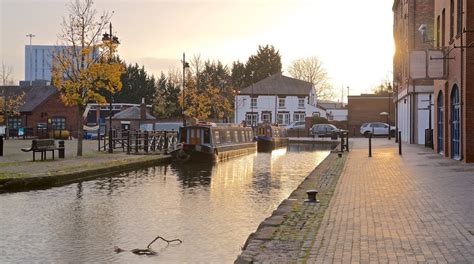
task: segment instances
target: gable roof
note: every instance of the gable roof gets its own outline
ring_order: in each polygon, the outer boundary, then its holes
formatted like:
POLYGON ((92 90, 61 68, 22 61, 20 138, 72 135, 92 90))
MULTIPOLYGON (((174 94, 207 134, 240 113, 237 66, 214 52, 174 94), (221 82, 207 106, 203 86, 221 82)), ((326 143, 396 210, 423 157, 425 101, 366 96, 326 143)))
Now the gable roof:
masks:
POLYGON ((240 93, 242 95, 285 95, 308 96, 313 88, 312 83, 289 77, 285 76, 280 73, 277 73, 251 85, 241 90, 240 93))
POLYGON ((20 112, 31 112, 48 98, 52 95, 57 93, 59 91, 53 86, 48 85, 46 86, 6 86, 0 87, 0 94, 5 94, 5 92, 7 96, 15 96, 20 95, 24 92, 23 104, 20 108, 20 112))
POLYGON ((32 86, 30 90, 25 95, 24 99, 24 103, 20 109, 20 112, 31 112, 37 107, 41 104, 49 97, 52 95, 57 93, 59 91, 53 86, 32 86))
MULTIPOLYGON (((126 120, 141 120, 140 109, 141 108, 137 106, 133 106, 113 115, 112 119, 115 120, 119 119, 126 120)), ((156 120, 156 118, 150 114, 149 113, 147 109, 146 114, 146 120, 156 120)))

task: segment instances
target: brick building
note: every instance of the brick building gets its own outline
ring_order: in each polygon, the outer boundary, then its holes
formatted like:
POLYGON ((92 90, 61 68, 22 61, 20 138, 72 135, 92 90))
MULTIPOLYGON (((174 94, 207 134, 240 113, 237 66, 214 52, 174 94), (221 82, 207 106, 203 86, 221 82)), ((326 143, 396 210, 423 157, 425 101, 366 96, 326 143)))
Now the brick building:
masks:
POLYGON ((470 12, 474 10, 471 0, 435 0, 434 20, 436 32, 434 46, 444 52, 445 71, 446 75, 444 79, 434 80, 434 103, 435 115, 434 148, 436 152, 447 157, 468 162, 474 162, 474 48, 472 44, 474 40, 474 14, 470 16, 470 12))
POLYGON ((359 131, 362 124, 369 122, 381 122, 388 123, 392 126, 395 122, 395 106, 393 103, 393 97, 385 95, 366 94, 362 94, 359 96, 348 96, 348 129, 351 134, 357 136, 361 136, 359 131), (385 112, 389 115, 380 114, 385 112))
POLYGON ((425 144, 425 129, 428 129, 430 124, 433 124, 433 111, 429 111, 432 100, 433 86, 434 82, 432 78, 415 76, 411 72, 417 69, 414 67, 410 68, 410 60, 413 56, 414 52, 425 52, 433 48, 433 32, 434 0, 395 0, 392 8, 394 17, 393 31, 396 50, 395 50, 393 66, 393 83, 395 94, 397 129, 402 132, 402 140, 414 144, 425 144))
POLYGON ((20 115, 8 117, 9 136, 17 136, 23 134, 26 136, 37 136, 41 133, 53 130, 68 130, 73 136, 77 136, 77 123, 78 111, 77 107, 69 107, 64 105, 59 98, 59 92, 55 87, 48 85, 34 85, 30 86, 4 86, 0 87, 0 92, 3 96, 10 97, 23 94, 23 104, 20 108, 20 115))

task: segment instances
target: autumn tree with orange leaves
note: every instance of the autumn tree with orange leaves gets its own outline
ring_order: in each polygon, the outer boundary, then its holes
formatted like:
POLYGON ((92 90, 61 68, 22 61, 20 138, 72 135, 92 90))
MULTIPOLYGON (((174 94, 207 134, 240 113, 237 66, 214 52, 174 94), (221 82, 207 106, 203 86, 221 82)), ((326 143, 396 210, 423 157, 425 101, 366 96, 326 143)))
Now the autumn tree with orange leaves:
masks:
POLYGON ((109 24, 111 18, 111 14, 105 11, 99 16, 94 8, 92 0, 72 0, 67 6, 69 12, 68 16, 63 18, 61 25, 62 31, 58 36, 60 44, 53 55, 53 61, 52 78, 53 84, 59 91, 61 99, 67 106, 77 106, 78 110, 78 129, 77 156, 82 156, 83 122, 83 114, 88 103, 93 103, 106 104, 107 102, 103 91, 114 93, 121 90, 122 85, 120 79, 121 74, 125 71, 122 63, 113 62, 112 57, 117 47, 117 43, 110 41, 102 41, 102 35, 106 30, 109 24))

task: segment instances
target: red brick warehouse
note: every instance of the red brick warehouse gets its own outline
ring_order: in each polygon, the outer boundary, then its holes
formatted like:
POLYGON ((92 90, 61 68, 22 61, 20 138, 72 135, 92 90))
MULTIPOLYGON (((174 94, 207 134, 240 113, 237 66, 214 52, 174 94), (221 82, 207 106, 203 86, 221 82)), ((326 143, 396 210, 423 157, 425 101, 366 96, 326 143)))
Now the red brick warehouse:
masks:
POLYGON ((435 108, 435 128, 434 135, 435 151, 447 157, 468 162, 474 162, 474 45, 474 14, 470 14, 474 9, 472 1, 468 0, 435 0, 435 11, 434 22, 435 26, 434 43, 435 47, 443 51, 444 56, 446 79, 435 80, 434 86, 435 108))

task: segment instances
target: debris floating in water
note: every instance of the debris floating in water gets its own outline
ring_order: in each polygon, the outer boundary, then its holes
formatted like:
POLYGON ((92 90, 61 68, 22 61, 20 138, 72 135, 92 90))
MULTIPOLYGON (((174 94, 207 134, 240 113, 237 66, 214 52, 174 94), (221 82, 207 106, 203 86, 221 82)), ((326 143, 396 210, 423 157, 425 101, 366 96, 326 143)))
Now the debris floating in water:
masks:
MULTIPOLYGON (((154 240, 149 243, 146 249, 134 249, 129 252, 131 252, 137 255, 144 255, 149 256, 158 255, 158 253, 149 247, 153 244, 153 243, 159 239, 160 239, 168 243, 168 245, 175 242, 179 242, 177 243, 179 244, 183 243, 183 241, 179 239, 175 239, 169 240, 164 238, 160 236, 157 236, 154 240)), ((114 248, 114 252, 119 253, 126 251, 128 251, 120 248, 120 247, 115 246, 114 248)))

